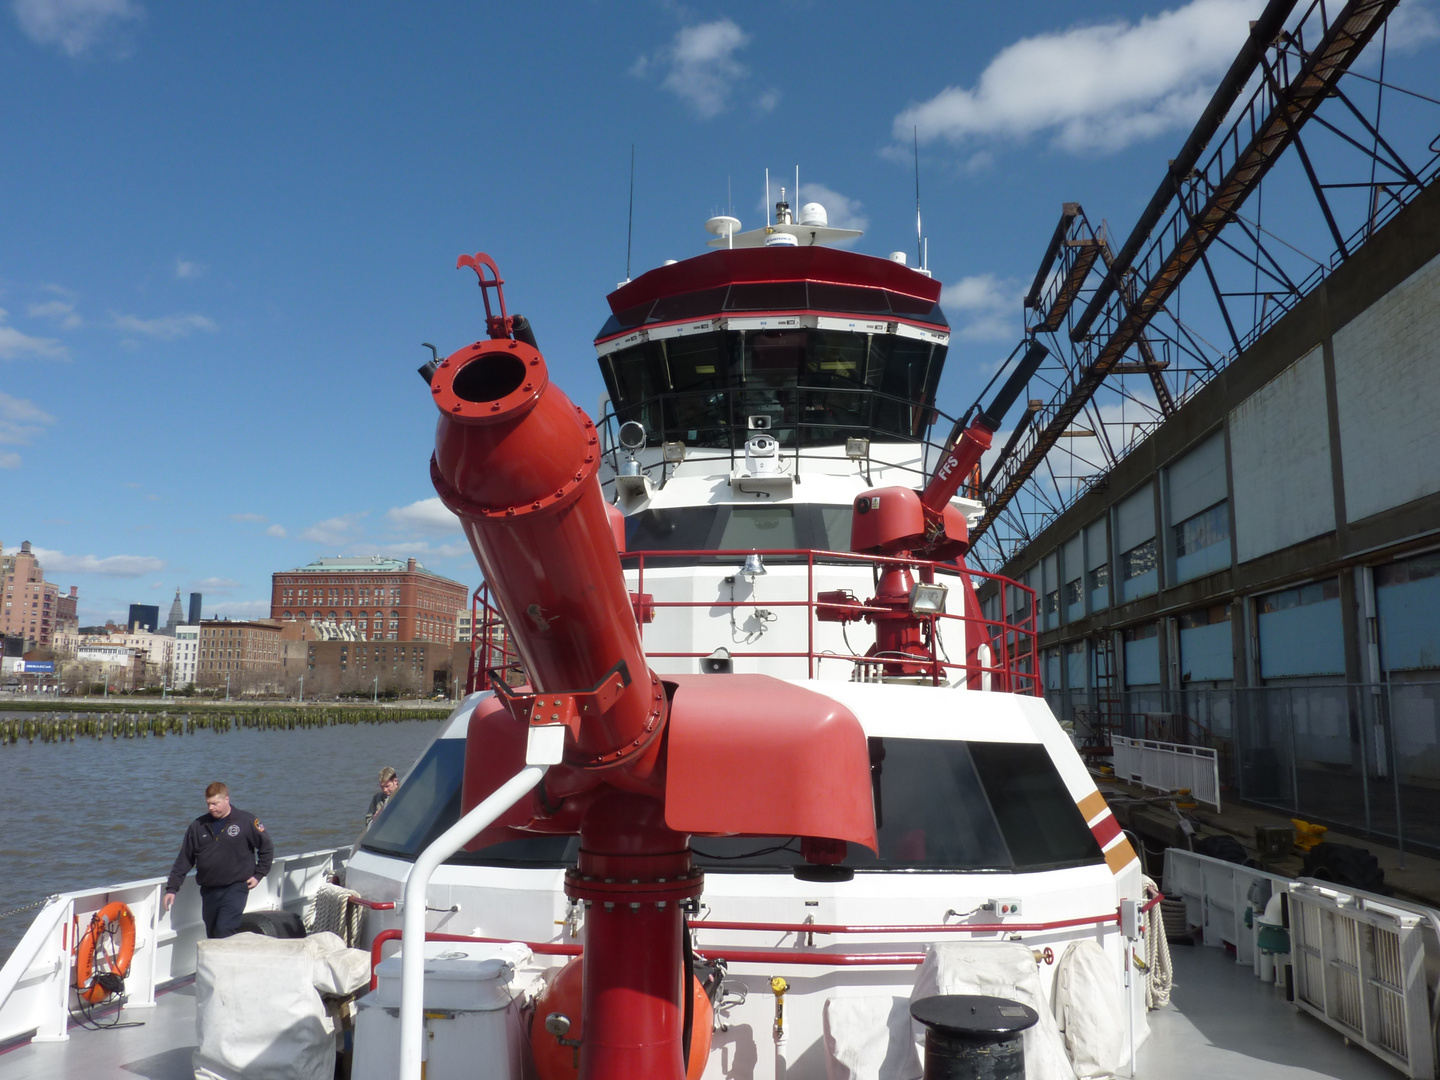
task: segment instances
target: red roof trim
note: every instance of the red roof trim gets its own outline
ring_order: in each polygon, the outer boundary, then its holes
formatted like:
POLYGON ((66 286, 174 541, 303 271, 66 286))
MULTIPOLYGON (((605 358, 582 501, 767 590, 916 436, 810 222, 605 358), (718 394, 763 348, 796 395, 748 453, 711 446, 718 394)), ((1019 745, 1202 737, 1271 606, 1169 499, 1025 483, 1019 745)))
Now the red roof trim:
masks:
POLYGON ((948 335, 952 334, 952 328, 947 325, 927 322, 910 317, 902 317, 891 315, 865 315, 852 312, 838 312, 808 309, 777 309, 779 310, 730 311, 626 327, 611 335, 596 338, 594 343, 597 347, 607 342, 634 334, 641 330, 651 331, 662 327, 728 319, 769 318, 779 316, 812 316, 882 323, 901 323, 948 335))
POLYGON ((796 281, 801 280, 879 288, 935 303, 939 302, 941 283, 908 267, 882 258, 827 247, 777 247, 746 249, 722 249, 653 269, 608 295, 607 299, 614 314, 656 299, 733 284, 796 281))

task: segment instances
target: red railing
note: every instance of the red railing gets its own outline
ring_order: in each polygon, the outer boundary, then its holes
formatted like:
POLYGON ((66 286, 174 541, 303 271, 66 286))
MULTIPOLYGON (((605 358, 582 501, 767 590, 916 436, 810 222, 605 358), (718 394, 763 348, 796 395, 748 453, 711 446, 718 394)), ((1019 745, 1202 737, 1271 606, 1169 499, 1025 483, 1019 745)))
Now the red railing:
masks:
MULTIPOLYGON (((992 690, 1041 696, 1042 690, 1037 643, 1036 596, 1034 590, 1012 579, 951 564, 848 553, 793 549, 715 551, 709 550, 638 551, 622 553, 622 562, 637 575, 635 591, 650 615, 671 609, 804 608, 808 622, 805 650, 728 649, 732 659, 804 659, 807 677, 814 678, 821 661, 838 661, 876 670, 899 660, 924 668, 935 685, 945 680, 947 673, 987 679, 992 690), (921 617, 932 625, 927 652, 901 658, 815 650, 815 636, 818 608, 835 611, 835 603, 819 601, 815 584, 816 570, 839 565, 870 568, 905 567, 947 578, 967 579, 968 585, 987 580, 997 583, 998 618, 947 613, 921 617), (752 554, 794 565, 802 559, 806 568, 806 596, 802 599, 659 601, 644 594, 647 562, 693 559, 696 566, 713 566, 732 559, 738 568, 752 554), (960 623, 967 633, 972 625, 979 627, 981 639, 991 648, 990 664, 946 659, 935 627, 960 623), (1011 618, 1018 610, 1024 617, 1011 618)), ((520 659, 498 610, 489 602, 488 587, 484 584, 473 593, 471 653, 467 692, 488 688, 491 671, 517 665, 520 659)), ((646 653, 650 659, 700 659, 712 655, 708 652, 657 649, 647 642, 646 653)), ((851 614, 890 614, 890 610, 857 602, 845 606, 851 614)), ((648 617, 639 622, 643 641, 648 617)))
MULTIPOLYGON (((704 920, 689 923, 692 933, 708 930, 779 932, 802 934, 895 934, 1044 932, 1088 926, 1100 927, 1120 922, 1118 913, 1032 923, 875 925, 704 920)), ((722 959, 732 963, 765 963, 817 966, 917 966, 925 960, 924 952, 834 952, 780 948, 755 949, 696 944, 695 951, 708 959, 722 959)), ((584 952, 582 945, 553 942, 517 941, 511 938, 458 935, 426 932, 425 941, 522 944, 538 955, 578 956, 584 952)), ((377 934, 371 945, 371 990, 378 984, 376 969, 381 960, 383 946, 402 937, 399 929, 388 929, 377 934)), ((1147 912, 1164 897, 1157 894, 1141 911, 1147 912)))

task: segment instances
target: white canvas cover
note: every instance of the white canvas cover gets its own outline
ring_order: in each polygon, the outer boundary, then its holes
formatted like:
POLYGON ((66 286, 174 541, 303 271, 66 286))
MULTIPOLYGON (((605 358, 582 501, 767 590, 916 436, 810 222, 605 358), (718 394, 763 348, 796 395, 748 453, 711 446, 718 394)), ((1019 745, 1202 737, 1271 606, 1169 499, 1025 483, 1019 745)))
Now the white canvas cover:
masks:
POLYGON ((1088 940, 1071 943, 1061 959, 1057 971, 1054 1011, 1072 1066, 1080 1080, 1108 1077, 1117 1074, 1127 1058, 1128 1031, 1121 988, 1111 959, 1097 942, 1088 940))
POLYGON ((824 1003, 823 1017, 827 1080, 919 1080, 923 1072, 912 1033, 908 999, 901 997, 877 996, 832 997, 824 1003))
MULTIPOLYGON (((1029 1006, 1039 1014, 1039 1022, 1024 1032, 1026 1080, 1076 1080, 1048 1000, 1042 988, 1032 950, 1021 943, 956 941, 931 945, 919 971, 911 996, 912 1001, 939 994, 970 994, 1007 998, 1029 1006)), ((923 1059, 924 1027, 915 1022, 913 1031, 923 1059)))
POLYGON ((198 1043, 193 1060, 195 1080, 332 1080, 335 1067, 335 1027, 319 994, 348 995, 369 982, 369 956, 362 950, 348 949, 335 934, 323 933, 300 939, 277 939, 246 933, 227 938, 203 941, 198 946, 196 980, 196 1019, 198 1043))

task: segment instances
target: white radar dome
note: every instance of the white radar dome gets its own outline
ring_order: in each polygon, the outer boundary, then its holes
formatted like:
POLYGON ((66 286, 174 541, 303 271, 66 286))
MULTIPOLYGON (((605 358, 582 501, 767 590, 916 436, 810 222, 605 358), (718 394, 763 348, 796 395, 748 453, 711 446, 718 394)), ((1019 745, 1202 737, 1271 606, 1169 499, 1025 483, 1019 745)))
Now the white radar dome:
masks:
POLYGON ((798 238, 792 234, 783 232, 774 232, 765 238, 765 246, 798 246, 798 238))
POLYGON ((890 253, 888 257, 890 261, 903 265, 907 265, 907 254, 903 251, 895 251, 890 253))
POLYGON ((825 208, 821 204, 814 202, 803 204, 800 210, 799 223, 805 225, 828 227, 828 218, 825 208))
POLYGON ((730 236, 740 231, 741 223, 736 217, 722 215, 708 219, 705 224, 705 228, 713 234, 723 237, 730 236))

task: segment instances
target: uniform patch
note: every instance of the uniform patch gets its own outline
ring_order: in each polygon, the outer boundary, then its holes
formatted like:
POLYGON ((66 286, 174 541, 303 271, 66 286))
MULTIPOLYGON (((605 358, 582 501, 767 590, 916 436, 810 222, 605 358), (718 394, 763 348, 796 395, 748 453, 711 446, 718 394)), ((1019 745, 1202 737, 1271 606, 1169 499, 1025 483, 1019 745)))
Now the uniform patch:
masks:
POLYGON ((265 828, 261 822, 257 818, 254 822, 254 826, 258 832, 264 832, 265 828))
POLYGON ((233 837, 237 837, 240 831, 239 826, 235 824, 231 824, 226 830, 227 835, 233 837))

